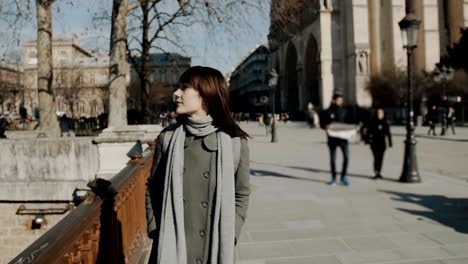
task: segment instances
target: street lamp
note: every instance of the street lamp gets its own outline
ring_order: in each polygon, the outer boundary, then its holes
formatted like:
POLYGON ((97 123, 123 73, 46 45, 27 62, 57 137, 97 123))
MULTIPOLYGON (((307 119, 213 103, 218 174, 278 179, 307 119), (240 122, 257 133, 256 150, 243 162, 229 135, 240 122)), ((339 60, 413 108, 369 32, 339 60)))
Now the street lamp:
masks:
POLYGON ((399 23, 402 35, 403 46, 406 50, 407 54, 407 72, 408 76, 407 81, 407 87, 408 91, 407 96, 407 111, 406 134, 403 171, 400 178, 400 182, 411 183, 421 182, 421 179, 419 175, 416 156, 416 140, 414 134, 414 115, 412 99, 412 68, 413 64, 412 57, 412 52, 417 46, 417 33, 420 22, 411 11, 411 9, 407 9, 407 14, 399 23))
POLYGON ((450 67, 442 66, 441 69, 436 68, 435 72, 434 73, 434 81, 438 83, 442 83, 443 91, 442 100, 443 100, 445 104, 447 100, 446 90, 447 82, 451 81, 453 79, 454 75, 454 69, 450 67))
POLYGON ((449 105, 447 101, 448 98, 446 92, 448 82, 452 80, 454 75, 454 69, 450 67, 446 67, 444 64, 439 71, 437 67, 434 73, 434 78, 435 82, 440 83, 443 89, 442 100, 442 111, 443 115, 442 122, 442 128, 441 135, 445 135, 446 120, 445 117, 447 113, 447 109, 449 105))

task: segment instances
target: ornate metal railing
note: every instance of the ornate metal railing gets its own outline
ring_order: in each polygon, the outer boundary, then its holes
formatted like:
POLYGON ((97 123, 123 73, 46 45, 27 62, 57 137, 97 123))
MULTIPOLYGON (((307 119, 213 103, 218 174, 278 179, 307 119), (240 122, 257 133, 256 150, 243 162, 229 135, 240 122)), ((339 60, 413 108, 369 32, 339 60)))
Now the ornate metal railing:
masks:
POLYGON ((34 242, 9 263, 15 264, 38 263, 50 264, 60 263, 135 263, 139 261, 146 240, 145 193, 145 186, 146 180, 150 173, 153 153, 151 146, 142 155, 138 155, 119 173, 109 181, 98 179, 88 184, 92 191, 87 192, 85 200, 62 220, 34 242))

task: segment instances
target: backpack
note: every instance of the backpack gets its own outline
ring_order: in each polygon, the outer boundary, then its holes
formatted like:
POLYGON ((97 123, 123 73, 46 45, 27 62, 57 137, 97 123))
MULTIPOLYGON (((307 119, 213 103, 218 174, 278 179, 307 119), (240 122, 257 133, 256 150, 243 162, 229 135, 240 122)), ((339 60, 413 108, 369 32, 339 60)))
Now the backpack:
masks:
MULTIPOLYGON (((240 137, 234 137, 233 139, 232 137, 233 156, 234 172, 236 172, 239 166, 240 160, 240 152, 241 144, 240 137)), ((163 142, 163 153, 166 153, 167 150, 169 145, 170 140, 175 130, 167 130, 164 135, 163 142)))

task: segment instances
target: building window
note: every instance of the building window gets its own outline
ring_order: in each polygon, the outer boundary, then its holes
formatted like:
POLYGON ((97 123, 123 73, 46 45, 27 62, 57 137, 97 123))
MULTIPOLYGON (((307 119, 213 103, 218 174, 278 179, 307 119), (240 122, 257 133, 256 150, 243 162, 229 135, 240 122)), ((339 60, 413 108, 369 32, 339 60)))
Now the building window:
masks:
POLYGON ((166 72, 165 71, 161 71, 160 75, 160 79, 161 83, 165 83, 166 81, 166 72))
POLYGON ((96 117, 98 114, 98 105, 96 101, 92 101, 91 104, 91 116, 96 117))
POLYGON ((37 64, 37 55, 36 51, 30 51, 28 54, 28 64, 37 64))
POLYGON ((173 84, 177 84, 179 79, 179 74, 177 70, 174 70, 173 75, 173 84))
POLYGON ((59 52, 59 56, 58 57, 59 63, 63 64, 68 62, 68 53, 65 51, 63 50, 59 52))
POLYGON ((77 106, 78 113, 80 116, 84 114, 85 112, 85 103, 82 101, 78 101, 77 105, 78 107, 77 106))
POLYGON ((83 73, 79 73, 78 79, 78 83, 81 87, 82 85, 83 87, 84 81, 83 73))

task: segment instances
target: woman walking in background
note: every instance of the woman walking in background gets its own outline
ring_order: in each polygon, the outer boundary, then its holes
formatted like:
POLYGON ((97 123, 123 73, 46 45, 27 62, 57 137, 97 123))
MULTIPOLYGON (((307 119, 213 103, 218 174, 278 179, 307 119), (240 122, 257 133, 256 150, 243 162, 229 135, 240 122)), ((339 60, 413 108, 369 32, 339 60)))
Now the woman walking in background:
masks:
POLYGON ((168 264, 184 264, 188 263, 205 264, 234 264, 234 249, 245 221, 250 192, 249 187, 249 151, 247 142, 248 134, 239 128, 229 111, 229 93, 225 79, 219 71, 206 67, 194 66, 184 72, 180 78, 180 88, 174 92, 178 123, 162 131, 157 138, 153 164, 147 183, 146 202, 148 236, 154 240, 149 263, 168 264))
POLYGON ((386 139, 387 137, 388 141, 388 146, 392 148, 392 140, 389 123, 385 117, 385 113, 383 109, 379 108, 374 116, 369 123, 368 127, 368 131, 367 142, 370 146, 374 159, 374 179, 382 179, 381 171, 383 163, 384 154, 387 146, 386 139))

